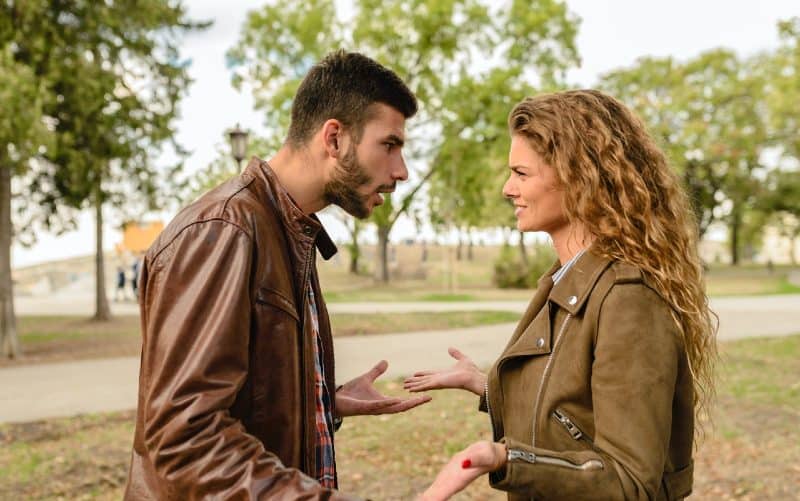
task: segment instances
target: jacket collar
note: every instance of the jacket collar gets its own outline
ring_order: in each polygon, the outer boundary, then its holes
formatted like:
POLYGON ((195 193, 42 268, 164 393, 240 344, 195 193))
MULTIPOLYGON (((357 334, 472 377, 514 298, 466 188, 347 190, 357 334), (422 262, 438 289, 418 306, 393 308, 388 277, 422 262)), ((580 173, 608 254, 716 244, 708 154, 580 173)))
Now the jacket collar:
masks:
POLYGON ((284 226, 293 239, 300 242, 309 243, 313 242, 324 259, 328 260, 336 254, 337 249, 334 243, 322 225, 316 214, 306 214, 299 208, 290 195, 280 183, 275 174, 267 162, 253 156, 242 173, 243 177, 263 180, 265 194, 260 194, 267 198, 267 202, 277 209, 284 226))
MULTIPOLYGON (((591 245, 584 254, 574 263, 570 269, 551 290, 549 299, 568 312, 573 315, 580 311, 590 294, 595 284, 604 271, 610 266, 611 261, 594 253, 591 245)), ((550 274, 555 271, 556 267, 550 274)))

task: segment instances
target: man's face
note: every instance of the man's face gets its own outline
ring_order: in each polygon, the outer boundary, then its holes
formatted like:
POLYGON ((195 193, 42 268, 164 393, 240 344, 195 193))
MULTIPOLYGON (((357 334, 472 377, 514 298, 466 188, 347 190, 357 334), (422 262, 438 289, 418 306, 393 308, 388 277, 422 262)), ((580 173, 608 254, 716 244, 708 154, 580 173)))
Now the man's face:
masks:
POLYGON ((373 117, 365 124, 361 140, 357 145, 352 142, 343 156, 338 160, 330 181, 325 185, 325 202, 337 205, 353 216, 362 219, 367 218, 375 207, 383 203, 382 193, 389 193, 395 190, 397 180, 403 181, 407 179, 408 173, 402 154, 405 120, 403 114, 388 105, 378 103, 371 106, 370 111, 373 117))

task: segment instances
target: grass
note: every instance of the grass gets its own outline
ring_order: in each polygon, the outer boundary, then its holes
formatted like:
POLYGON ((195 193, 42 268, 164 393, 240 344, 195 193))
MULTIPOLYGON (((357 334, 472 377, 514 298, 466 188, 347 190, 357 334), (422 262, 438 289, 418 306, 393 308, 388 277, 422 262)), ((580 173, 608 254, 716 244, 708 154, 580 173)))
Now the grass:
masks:
POLYGON ((439 330, 495 324, 518 321, 520 315, 514 312, 494 311, 465 311, 461 312, 421 312, 394 314, 377 313, 373 314, 331 314, 332 329, 336 337, 403 332, 426 330, 439 330))
MULTIPOLYGON (((138 355, 140 350, 140 326, 138 316, 119 316, 108 322, 101 323, 77 317, 49 316, 23 316, 18 319, 20 340, 25 358, 18 361, 0 360, 0 366, 16 363, 41 362, 91 358, 138 355)), ((510 312, 484 311, 464 311, 460 312, 440 312, 352 314, 331 314, 331 320, 334 336, 339 337, 430 330, 438 330, 512 322, 519 320, 519 314, 510 312)))
MULTIPOLYGON (((800 334, 791 337, 752 339, 723 344, 714 421, 696 454, 694 499, 793 499, 800 488, 800 433, 796 426, 800 416, 800 334)), ((336 437, 341 490, 383 500, 409 499, 424 489, 451 455, 473 441, 490 437, 487 416, 476 411, 477 398, 460 391, 435 392, 433 402, 404 415, 348 418, 336 437)), ((125 412, 13 425, 0 425, 0 499, 14 498, 119 499, 122 495, 131 444, 133 413, 125 412)), ((484 480, 478 480, 459 499, 506 499, 504 494, 492 491, 484 480)), ((381 389, 392 394, 403 394, 399 381, 382 382, 381 389)))
MULTIPOLYGON (((340 255, 329 261, 319 261, 320 279, 328 302, 452 301, 509 300, 529 300, 532 290, 509 290, 497 289, 492 282, 492 268, 500 250, 497 246, 475 247, 473 260, 455 261, 453 268, 454 282, 451 286, 451 270, 446 257, 446 249, 430 245, 428 259, 423 263, 419 246, 413 245, 395 245, 396 257, 391 268, 391 281, 387 284, 376 282, 368 268, 358 276, 348 273, 347 249, 340 249, 340 255)), ((735 267, 715 264, 710 267, 706 276, 708 293, 714 296, 793 294, 800 293, 800 285, 791 284, 788 279, 791 273, 800 273, 800 268, 787 265, 774 266, 772 272, 762 265, 745 264, 735 267)), ((369 265, 373 264, 372 247, 365 246, 362 264, 369 265)))

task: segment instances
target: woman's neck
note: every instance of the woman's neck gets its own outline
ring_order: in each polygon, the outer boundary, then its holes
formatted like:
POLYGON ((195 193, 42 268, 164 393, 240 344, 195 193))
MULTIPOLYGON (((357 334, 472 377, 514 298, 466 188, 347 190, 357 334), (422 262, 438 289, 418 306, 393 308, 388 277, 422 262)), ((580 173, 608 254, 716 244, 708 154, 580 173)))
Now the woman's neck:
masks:
POLYGON ((562 266, 566 263, 581 251, 589 247, 594 240, 594 237, 585 228, 583 224, 574 224, 565 226, 561 229, 550 234, 558 258, 562 266))

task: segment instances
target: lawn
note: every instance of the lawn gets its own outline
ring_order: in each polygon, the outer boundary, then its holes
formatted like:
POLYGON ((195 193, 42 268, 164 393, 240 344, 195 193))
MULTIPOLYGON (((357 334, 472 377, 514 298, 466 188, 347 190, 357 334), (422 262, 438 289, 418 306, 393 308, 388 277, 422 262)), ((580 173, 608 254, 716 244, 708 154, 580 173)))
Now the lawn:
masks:
MULTIPOLYGON (((25 359, 10 362, 0 358, 0 367, 14 363, 47 362, 61 360, 123 356, 137 356, 140 351, 140 329, 138 316, 119 316, 108 322, 99 323, 78 317, 38 316, 23 316, 17 320, 25 359)), ((423 312, 392 314, 381 313, 359 314, 336 313, 331 315, 332 328, 335 337, 408 332, 424 330, 437 330, 514 322, 519 319, 519 313, 491 311, 459 311, 455 312, 423 312)))
MULTIPOLYGON (((372 246, 364 246, 364 270, 359 276, 348 273, 347 249, 341 248, 339 254, 330 261, 319 261, 320 278, 328 302, 394 301, 431 301, 528 300, 532 295, 532 290, 497 289, 492 282, 493 265, 500 252, 500 246, 478 246, 474 248, 473 260, 466 259, 449 262, 446 253, 447 249, 440 246, 429 246, 428 258, 422 262, 420 245, 396 244, 395 258, 390 265, 392 278, 388 284, 377 283, 371 274, 374 261, 372 246)), ((707 270, 707 291, 712 296, 757 295, 800 293, 800 285, 789 283, 790 274, 800 275, 800 268, 786 265, 775 266, 771 271, 764 266, 748 264, 735 267, 715 264, 707 270)))
MULTIPOLYGON (((770 500, 795 499, 800 486, 800 431, 796 428, 800 418, 800 334, 790 337, 746 340, 723 344, 714 418, 696 456, 695 492, 691 499, 735 499, 770 500)), ((432 403, 403 415, 347 419, 337 436, 337 455, 342 489, 375 499, 410 499, 427 485, 450 455, 472 441, 490 436, 486 416, 476 411, 476 399, 458 391, 436 392, 432 403)), ((0 499, 30 498, 35 499, 120 499, 124 484, 133 429, 131 412, 126 412, 14 425, 0 425, 0 499)), ((503 495, 491 491, 484 481, 479 481, 459 499, 504 499, 503 495)), ((401 394, 401 385, 396 381, 382 383, 384 391, 401 394)))

